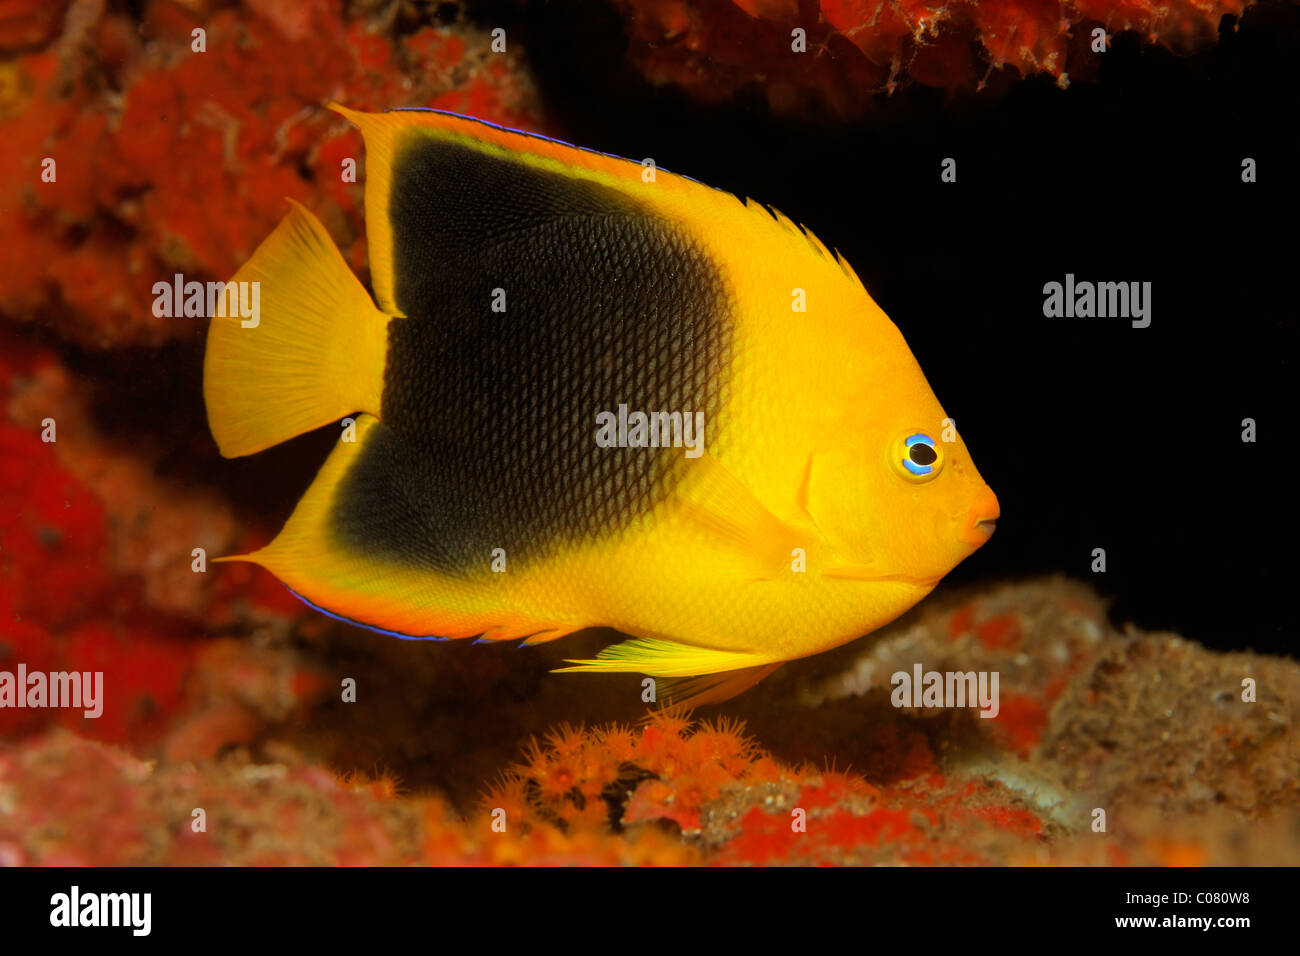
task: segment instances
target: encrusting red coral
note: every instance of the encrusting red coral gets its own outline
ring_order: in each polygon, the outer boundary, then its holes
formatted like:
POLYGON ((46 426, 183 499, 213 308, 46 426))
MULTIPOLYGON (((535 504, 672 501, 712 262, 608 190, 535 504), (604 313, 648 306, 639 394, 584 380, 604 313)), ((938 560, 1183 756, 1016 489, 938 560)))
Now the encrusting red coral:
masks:
POLYGON ((392 774, 331 773, 282 747, 275 763, 249 763, 247 755, 147 764, 117 749, 57 731, 0 748, 0 795, 8 809, 0 819, 0 860, 21 863, 139 864, 200 863, 427 865, 827 864, 1156 863, 1163 865, 1246 858, 1267 859, 1271 842, 1284 848, 1293 817, 1265 817, 1223 834, 1210 844, 1189 819, 1168 818, 1161 837, 1135 809, 1117 813, 1115 836, 1090 834, 1083 811, 1030 768, 1003 757, 984 764, 938 762, 919 734, 895 735, 881 745, 914 754, 892 765, 887 783, 873 783, 851 772, 787 764, 762 751, 731 721, 693 723, 662 712, 639 727, 613 724, 590 729, 561 725, 528 746, 464 820, 441 797, 405 790, 392 774), (194 830, 194 809, 203 808, 206 828, 194 830))
POLYGON ((564 726, 528 748, 523 760, 511 766, 482 800, 479 826, 489 827, 493 820, 526 833, 553 828, 567 834, 635 834, 668 826, 704 853, 702 860, 716 863, 881 862, 988 862, 980 847, 1016 843, 1028 853, 1045 827, 1041 819, 1010 793, 994 783, 952 782, 932 772, 881 789, 850 773, 784 765, 762 752, 734 721, 694 723, 660 712, 638 731, 618 725, 585 731, 564 726))
MULTIPOLYGON (((365 19, 348 20, 342 3, 320 0, 292 4, 260 3, 215 10, 200 20, 187 4, 151 0, 142 19, 143 43, 128 13, 86 4, 91 19, 73 24, 70 15, 63 40, 0 65, 0 177, 11 186, 0 192, 0 315, 48 320, 64 338, 99 347, 161 343, 201 332, 193 323, 153 315, 153 284, 180 272, 193 279, 227 279, 280 219, 288 196, 310 205, 333 231, 355 267, 364 264, 360 176, 345 182, 341 162, 362 156, 357 133, 323 106, 331 98, 363 111, 409 105, 459 109, 504 125, 537 126, 527 87, 508 54, 492 54, 486 33, 428 26, 404 37, 381 33, 365 19)), ((47 18, 26 17, 11 42, 24 48, 49 32, 47 18)))
POLYGON ((121 751, 59 732, 0 751, 0 791, 8 809, 0 818, 0 864, 23 865, 413 865, 681 865, 700 861, 700 853, 670 835, 652 830, 628 839, 585 826, 567 831, 553 825, 497 828, 459 821, 440 797, 401 795, 391 776, 336 775, 291 763, 252 765, 233 760, 154 767, 121 751))
POLYGON ((1177 0, 1171 3, 1148 0, 965 0, 750 0, 618 0, 630 39, 629 57, 655 85, 674 83, 707 101, 718 102, 762 78, 761 88, 774 112, 804 114, 811 108, 825 108, 844 117, 864 112, 874 96, 908 81, 953 92, 984 87, 996 71, 1022 76, 1045 72, 1064 86, 1073 77, 1096 75, 1098 59, 1092 48, 1092 29, 1103 28, 1109 37, 1126 29, 1139 33, 1144 41, 1184 50, 1213 41, 1223 14, 1242 14, 1246 0, 1177 0))
POLYGON ((102 714, 89 720, 76 708, 0 708, 0 738, 21 736, 58 725, 97 740, 191 759, 246 740, 266 724, 284 720, 320 693, 319 678, 296 654, 255 648, 237 640, 213 639, 204 629, 232 620, 231 588, 241 590, 241 600, 268 615, 301 614, 298 601, 285 606, 282 587, 262 598, 264 582, 252 588, 248 577, 222 578, 192 571, 191 548, 201 542, 216 551, 237 544, 232 519, 220 504, 197 493, 177 501, 136 451, 111 444, 94 431, 73 378, 49 350, 31 345, 9 330, 0 329, 0 430, 0 632, 0 670, 103 672, 102 714))
POLYGON ((527 830, 538 826, 593 827, 599 830, 658 820, 672 820, 685 833, 698 833, 700 810, 725 790, 779 777, 781 771, 769 760, 761 760, 751 741, 741 735, 739 725, 723 721, 716 724, 705 723, 693 731, 686 720, 660 712, 638 730, 616 725, 588 731, 563 725, 547 737, 544 744, 533 741, 522 760, 506 770, 501 781, 482 799, 487 812, 507 808, 506 821, 527 830))

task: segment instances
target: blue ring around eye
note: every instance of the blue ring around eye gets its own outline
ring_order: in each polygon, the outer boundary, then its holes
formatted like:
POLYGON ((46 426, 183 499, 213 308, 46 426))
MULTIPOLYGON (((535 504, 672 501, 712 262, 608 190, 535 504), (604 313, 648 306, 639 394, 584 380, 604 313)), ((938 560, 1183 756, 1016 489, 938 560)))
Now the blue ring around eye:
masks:
POLYGON ((900 461, 906 469, 915 476, 924 476, 930 474, 933 470, 933 465, 918 465, 907 458, 905 458, 900 461))
POLYGON ((932 448, 934 447, 934 440, 927 435, 922 433, 918 433, 905 438, 904 443, 909 449, 914 445, 918 443, 922 443, 932 448))

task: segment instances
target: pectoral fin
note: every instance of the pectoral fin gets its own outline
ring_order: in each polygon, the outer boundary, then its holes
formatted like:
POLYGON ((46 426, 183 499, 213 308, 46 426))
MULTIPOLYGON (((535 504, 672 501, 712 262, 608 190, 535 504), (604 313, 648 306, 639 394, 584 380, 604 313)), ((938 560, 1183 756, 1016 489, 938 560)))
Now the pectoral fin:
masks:
POLYGON ((698 529, 718 552, 717 560, 732 563, 735 576, 743 580, 772 580, 791 571, 793 553, 797 548, 807 552, 813 542, 814 534, 796 528, 778 518, 738 479, 717 459, 706 453, 688 463, 686 475, 675 492, 680 515, 698 529))

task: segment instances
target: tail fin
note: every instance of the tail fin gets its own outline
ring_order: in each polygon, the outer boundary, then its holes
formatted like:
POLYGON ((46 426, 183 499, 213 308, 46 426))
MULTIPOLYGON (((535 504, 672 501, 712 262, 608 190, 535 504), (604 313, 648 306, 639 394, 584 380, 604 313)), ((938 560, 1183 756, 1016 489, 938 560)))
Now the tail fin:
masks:
POLYGON ((246 456, 360 410, 379 416, 387 347, 387 316, 378 310, 317 218, 291 199, 292 209, 231 281, 257 283, 255 316, 245 322, 238 315, 213 318, 208 333, 204 369, 204 395, 210 428, 224 457, 246 456))

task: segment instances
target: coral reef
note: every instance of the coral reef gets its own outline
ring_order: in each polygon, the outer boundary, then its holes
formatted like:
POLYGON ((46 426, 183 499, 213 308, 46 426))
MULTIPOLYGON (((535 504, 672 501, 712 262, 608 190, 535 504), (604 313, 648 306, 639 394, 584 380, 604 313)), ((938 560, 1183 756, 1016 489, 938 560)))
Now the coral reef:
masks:
POLYGON ((1245 1, 1157 3, 1145 0, 1070 0, 1064 3, 913 0, 891 3, 850 0, 616 0, 632 42, 630 56, 644 75, 656 85, 674 84, 709 102, 721 102, 748 88, 760 91, 773 111, 800 115, 822 112, 845 118, 869 109, 873 96, 909 82, 954 92, 1006 86, 1016 78, 1044 73, 1064 87, 1073 79, 1094 79, 1100 66, 1091 31, 1102 28, 1110 39, 1124 30, 1136 33, 1142 41, 1186 52, 1213 42, 1224 14, 1242 15, 1245 1))
POLYGON ((294 715, 327 711, 316 668, 304 668, 300 651, 261 649, 228 639, 207 640, 183 668, 185 691, 169 707, 174 726, 160 743, 147 725, 128 726, 124 747, 57 729, 32 732, 10 727, 0 762, 0 859, 20 863, 278 863, 614 865, 627 864, 1159 864, 1294 863, 1300 829, 1300 752, 1294 732, 1300 665, 1250 654, 1216 655, 1175 637, 1110 630, 1100 603, 1085 587, 1056 579, 1003 587, 987 595, 950 597, 887 630, 869 649, 849 648, 824 675, 808 670, 731 709, 752 712, 767 749, 731 717, 693 722, 662 710, 637 725, 613 723, 587 729, 561 724, 532 743, 468 804, 408 789, 394 773, 339 771, 309 753, 313 738, 294 727, 294 715), (1000 670, 1007 684, 1000 715, 987 722, 969 710, 892 707, 889 673, 918 659, 935 668, 1000 670), (843 771, 782 758, 780 751, 849 755, 862 769, 843 771), (1242 701, 1242 676, 1256 681, 1258 700, 1242 701))
POLYGON ((400 36, 364 14, 351 19, 339 2, 253 3, 237 7, 149 0, 139 25, 125 12, 88 0, 61 5, 41 2, 19 5, 0 25, 0 47, 19 54, 0 63, 0 133, 7 145, 0 157, 0 312, 12 319, 47 321, 65 339, 96 347, 155 344, 201 334, 194 322, 155 316, 151 288, 178 272, 199 280, 228 278, 286 212, 285 196, 304 202, 321 216, 355 266, 364 265, 360 173, 349 182, 341 175, 343 160, 362 157, 358 133, 322 105, 332 98, 367 111, 406 105, 454 109, 513 126, 537 126, 532 89, 510 53, 492 53, 488 34, 469 25, 427 26, 400 36))

